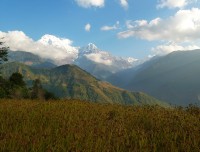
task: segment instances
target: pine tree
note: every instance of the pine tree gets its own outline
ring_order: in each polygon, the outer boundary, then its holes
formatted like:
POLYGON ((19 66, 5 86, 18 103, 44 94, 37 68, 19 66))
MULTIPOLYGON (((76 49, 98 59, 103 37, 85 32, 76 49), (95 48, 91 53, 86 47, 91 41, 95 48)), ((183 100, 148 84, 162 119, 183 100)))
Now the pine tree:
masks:
POLYGON ((25 87, 26 85, 23 79, 23 76, 19 73, 15 72, 17 73, 13 73, 10 77, 9 79, 12 85, 16 85, 21 87, 25 87))
POLYGON ((9 80, 10 86, 10 90, 9 88, 10 92, 11 98, 23 99, 24 98, 29 98, 29 95, 28 90, 26 86, 26 84, 23 79, 23 76, 19 73, 15 72, 17 73, 13 73, 10 77, 9 80))
MULTIPOLYGON (((10 86, 6 83, 9 83, 4 79, 3 78, 1 75, 1 71, 0 73, 0 98, 3 98, 8 96, 8 86, 10 86)), ((4 63, 2 62, 8 61, 7 54, 8 56, 8 50, 9 48, 4 46, 4 42, 0 41, 0 64, 4 63)))
POLYGON ((9 47, 6 47, 4 44, 4 42, 0 41, 0 64, 1 64, 6 61, 8 61, 8 51, 9 47))

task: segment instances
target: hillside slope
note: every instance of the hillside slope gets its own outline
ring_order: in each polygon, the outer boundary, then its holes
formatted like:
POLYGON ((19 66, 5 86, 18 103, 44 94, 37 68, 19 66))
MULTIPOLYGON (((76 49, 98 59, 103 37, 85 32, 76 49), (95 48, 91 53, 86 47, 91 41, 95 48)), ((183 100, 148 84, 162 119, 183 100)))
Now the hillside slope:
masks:
POLYGON ((127 91, 113 86, 109 83, 100 81, 75 65, 65 65, 52 69, 40 70, 42 69, 35 69, 26 65, 14 62, 2 65, 1 65, 0 69, 4 77, 9 77, 13 72, 17 72, 21 73, 24 77, 25 81, 30 85, 31 85, 32 80, 39 78, 44 88, 51 92, 53 92, 56 96, 69 99, 77 99, 90 101, 102 103, 110 103, 129 104, 133 105, 146 104, 157 104, 167 106, 167 104, 161 102, 152 97, 140 92, 136 93, 127 91))
POLYGON ((180 105, 187 105, 191 103, 200 105, 200 83, 199 79, 200 71, 200 50, 193 50, 195 51, 174 52, 166 56, 158 58, 152 62, 145 63, 144 65, 137 69, 133 69, 129 70, 130 75, 126 78, 127 71, 117 76, 116 75, 110 78, 110 82, 116 85, 132 91, 142 91, 151 95, 161 100, 166 101, 173 104, 180 105))
POLYGON ((53 61, 39 57, 39 56, 29 52, 19 51, 9 51, 8 54, 8 58, 9 62, 19 62, 33 67, 40 68, 53 68, 57 66, 54 63, 53 65, 53 61))

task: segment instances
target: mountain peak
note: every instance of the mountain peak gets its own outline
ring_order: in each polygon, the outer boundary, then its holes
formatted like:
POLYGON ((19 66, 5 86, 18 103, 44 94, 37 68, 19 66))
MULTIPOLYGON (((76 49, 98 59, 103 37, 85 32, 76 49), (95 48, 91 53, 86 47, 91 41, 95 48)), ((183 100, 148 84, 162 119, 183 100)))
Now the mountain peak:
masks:
POLYGON ((38 41, 44 45, 48 45, 58 47, 56 48, 68 49, 69 47, 72 43, 72 41, 68 39, 63 38, 59 38, 55 36, 47 34, 43 36, 42 37, 42 38, 38 41))
POLYGON ((97 49, 98 49, 96 45, 92 43, 90 43, 87 45, 88 49, 92 50, 97 49))
POLYGON ((75 59, 77 59, 78 53, 78 48, 72 46, 72 41, 68 39, 64 38, 59 38, 55 36, 47 34, 37 41, 43 45, 47 46, 47 50, 49 50, 49 53, 46 54, 53 54, 49 56, 54 60, 55 64, 60 65, 74 62, 75 59), (56 55, 53 55, 54 54, 56 55))
POLYGON ((99 50, 96 45, 92 43, 89 43, 87 46, 80 48, 80 53, 87 54, 95 53, 99 53, 100 52, 100 48, 99 50))

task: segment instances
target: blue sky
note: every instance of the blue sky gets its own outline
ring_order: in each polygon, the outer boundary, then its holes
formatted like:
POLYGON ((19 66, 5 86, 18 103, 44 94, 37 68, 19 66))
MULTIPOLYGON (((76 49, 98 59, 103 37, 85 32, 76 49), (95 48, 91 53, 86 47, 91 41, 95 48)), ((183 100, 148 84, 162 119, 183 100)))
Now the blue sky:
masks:
MULTIPOLYGON (((198 31, 199 33, 200 17, 194 16, 200 12, 199 7, 199 0, 177 0, 173 3, 172 0, 100 0, 23 0, 1 0, 0 27, 0 31, 4 32, 13 31, 22 31, 29 37, 36 41, 46 34, 50 34, 59 37, 69 39, 73 41, 73 46, 84 46, 91 42, 95 44, 100 48, 118 56, 131 56, 137 58, 143 58, 151 54, 153 49, 155 52, 170 51, 174 49, 188 48, 198 48, 199 40, 200 35, 195 35, 198 31), (168 24, 174 26, 179 25, 178 20, 180 19, 184 25, 188 23, 182 34, 179 30, 173 33, 179 36, 175 37, 171 33, 167 33, 166 35, 158 35, 161 33, 161 25, 168 24), (194 36, 183 34, 195 27, 194 36), (150 25, 150 21, 154 20, 159 17, 158 23, 160 25, 150 25), (85 28, 86 24, 90 24, 91 28, 86 31, 85 28), (189 13, 188 22, 184 21, 184 17, 189 13), (105 26, 110 27, 110 30, 101 30, 105 26), (144 33, 137 33, 141 30, 146 32, 144 33), (120 2, 127 2, 125 6, 120 2), (189 22, 195 20, 194 25, 189 22), (160 31, 154 31, 154 29, 159 29, 160 31), (180 1, 180 3, 175 2, 180 1)), ((172 31, 171 27, 164 27, 164 31, 172 31)))

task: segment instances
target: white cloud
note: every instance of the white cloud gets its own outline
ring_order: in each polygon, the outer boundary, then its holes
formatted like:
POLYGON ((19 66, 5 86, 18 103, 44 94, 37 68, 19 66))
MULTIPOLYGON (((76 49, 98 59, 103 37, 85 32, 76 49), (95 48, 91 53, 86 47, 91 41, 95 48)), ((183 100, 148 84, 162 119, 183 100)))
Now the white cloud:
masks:
POLYGON ((128 7, 128 0, 120 0, 120 3, 123 8, 127 9, 128 7))
POLYGON ((106 54, 107 55, 106 51, 105 54, 104 55, 104 52, 100 53, 93 53, 84 55, 88 58, 88 59, 93 61, 97 63, 100 63, 106 65, 112 65, 112 60, 105 57, 105 55, 106 54))
POLYGON ((148 41, 158 40, 162 40, 174 42, 187 42, 196 40, 200 39, 200 9, 198 8, 193 8, 190 10, 179 10, 175 15, 170 17, 166 19, 157 18, 150 21, 149 22, 145 20, 131 21, 127 21, 127 30, 122 32, 118 33, 118 37, 120 38, 137 37, 141 39, 150 40, 148 41))
POLYGON ((104 0, 75 0, 78 5, 85 8, 94 7, 103 7, 105 2, 104 0))
MULTIPOLYGON (((97 7, 101 8, 105 6, 105 1, 107 0, 75 0, 76 3, 80 6, 84 8, 97 7)), ((128 0, 119 0, 120 5, 125 9, 128 9, 129 3, 128 5, 128 0)))
POLYGON ((174 43, 169 44, 161 45, 160 45, 155 48, 152 48, 152 52, 156 55, 163 55, 168 54, 175 51, 187 51, 191 50, 200 49, 200 47, 196 45, 182 45, 174 43))
POLYGON ((196 0, 159 0, 159 5, 158 3, 157 8, 163 8, 165 7, 170 8, 182 8, 186 6, 191 3, 198 1, 196 0))
POLYGON ((101 27, 102 32, 103 31, 115 30, 119 29, 119 21, 117 21, 115 25, 111 26, 106 26, 108 25, 101 27))
MULTIPOLYGON (((86 8, 94 7, 98 7, 101 8, 105 6, 105 1, 107 0, 75 0, 76 3, 80 6, 86 8)), ((128 9, 129 3, 128 5, 128 0, 119 0, 120 5, 125 9, 128 9)))
POLYGON ((85 31, 90 32, 91 28, 91 25, 89 23, 85 25, 85 31))
POLYGON ((187 5, 187 0, 160 0, 158 6, 157 4, 157 8, 162 8, 166 7, 171 8, 182 8, 187 5))
POLYGON ((35 41, 27 36, 21 31, 10 31, 6 33, 0 31, 0 37, 4 37, 4 39, 7 45, 9 46, 12 51, 24 51, 33 53, 40 56, 40 57, 50 59, 54 61, 56 65, 57 64, 60 65, 70 63, 77 57, 78 52, 76 48, 72 46, 71 47, 72 41, 68 39, 60 39, 54 36, 51 36, 51 38, 49 34, 49 39, 46 39, 46 45, 45 42, 44 37, 48 36, 47 35, 43 37, 39 41, 35 41), (58 45, 58 43, 65 45, 65 48, 61 46, 58 45), (57 43, 56 41, 57 39, 57 43))

